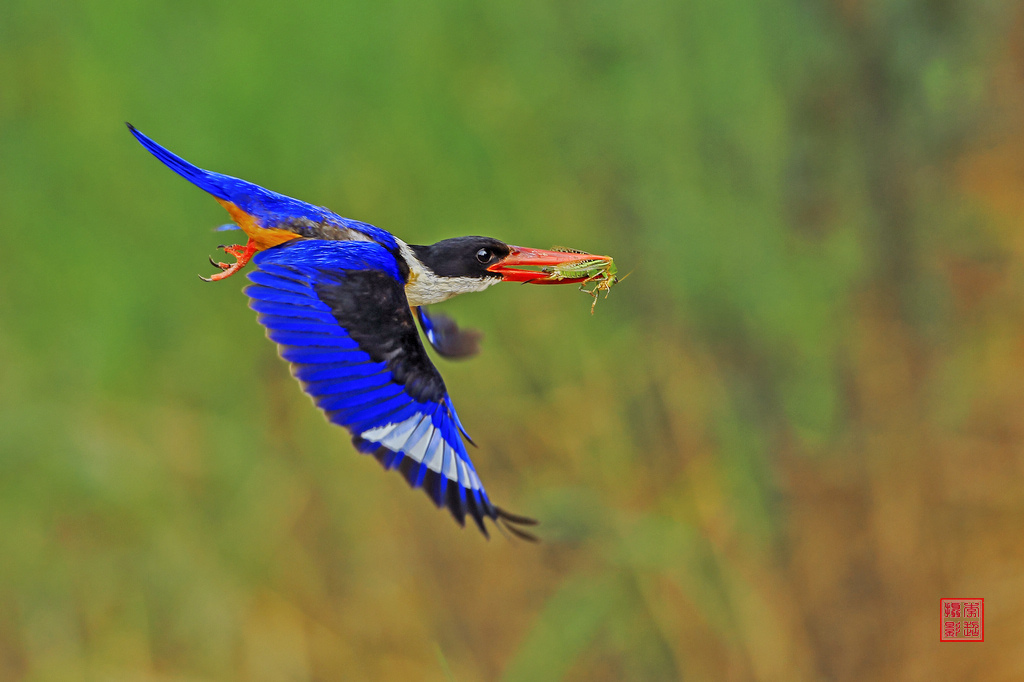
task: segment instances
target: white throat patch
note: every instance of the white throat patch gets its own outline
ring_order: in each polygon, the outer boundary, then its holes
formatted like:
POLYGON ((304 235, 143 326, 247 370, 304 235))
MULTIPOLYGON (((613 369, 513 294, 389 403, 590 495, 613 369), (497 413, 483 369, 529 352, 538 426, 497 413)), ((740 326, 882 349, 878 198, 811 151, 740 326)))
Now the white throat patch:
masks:
POLYGON ((420 262, 415 253, 405 242, 397 239, 401 254, 410 268, 410 276, 405 288, 409 306, 429 305, 441 302, 460 294, 481 291, 501 281, 498 277, 477 278, 469 277, 443 277, 435 275, 420 262))

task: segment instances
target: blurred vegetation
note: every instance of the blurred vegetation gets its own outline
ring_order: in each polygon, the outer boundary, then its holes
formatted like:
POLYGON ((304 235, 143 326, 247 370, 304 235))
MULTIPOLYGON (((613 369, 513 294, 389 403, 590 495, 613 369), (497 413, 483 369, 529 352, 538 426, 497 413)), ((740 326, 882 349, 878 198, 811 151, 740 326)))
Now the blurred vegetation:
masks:
POLYGON ((1024 12, 1012 1, 642 2, 241 3, 5 0, 0 14, 0 679, 24 680, 712 680, 1021 679, 1024 673, 1024 229, 1024 12), (444 310, 488 334, 481 358, 440 367, 478 449, 473 456, 494 501, 543 520, 539 548, 461 529, 352 446, 308 404, 246 308, 240 277, 212 286, 199 281, 226 217, 215 203, 162 167, 127 135, 125 119, 192 161, 382 226, 414 244, 474 233, 541 248, 559 244, 613 255, 630 278, 590 315, 588 298, 570 288, 502 287, 447 303, 444 310), (986 644, 939 645, 936 611, 940 597, 986 597, 986 644))

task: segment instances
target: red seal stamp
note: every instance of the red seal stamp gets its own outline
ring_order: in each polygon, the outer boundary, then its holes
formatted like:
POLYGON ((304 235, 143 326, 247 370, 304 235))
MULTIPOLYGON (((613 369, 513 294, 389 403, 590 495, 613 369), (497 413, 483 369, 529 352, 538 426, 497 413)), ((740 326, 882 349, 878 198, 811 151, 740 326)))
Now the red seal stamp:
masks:
POLYGON ((984 598, 942 598, 940 602, 940 642, 984 641, 984 598))

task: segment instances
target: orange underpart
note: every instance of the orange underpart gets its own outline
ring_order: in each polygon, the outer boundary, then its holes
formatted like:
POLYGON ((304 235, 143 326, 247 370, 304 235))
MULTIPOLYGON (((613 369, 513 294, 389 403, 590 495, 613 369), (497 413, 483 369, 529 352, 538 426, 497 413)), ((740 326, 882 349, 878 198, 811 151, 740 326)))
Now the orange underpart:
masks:
POLYGON ((250 243, 255 244, 255 250, 259 251, 298 237, 294 232, 288 230, 270 227, 263 227, 257 224, 255 216, 246 212, 235 204, 221 199, 216 199, 228 212, 234 221, 249 237, 250 243))
POLYGON ((224 279, 241 270, 249 261, 255 253, 298 237, 295 233, 285 229, 263 227, 258 224, 255 217, 232 202, 217 198, 216 200, 228 211, 234 222, 249 236, 246 245, 234 245, 221 247, 226 253, 235 257, 237 262, 231 263, 216 262, 211 259, 211 263, 223 271, 213 275, 209 278, 201 278, 207 281, 216 281, 224 279))

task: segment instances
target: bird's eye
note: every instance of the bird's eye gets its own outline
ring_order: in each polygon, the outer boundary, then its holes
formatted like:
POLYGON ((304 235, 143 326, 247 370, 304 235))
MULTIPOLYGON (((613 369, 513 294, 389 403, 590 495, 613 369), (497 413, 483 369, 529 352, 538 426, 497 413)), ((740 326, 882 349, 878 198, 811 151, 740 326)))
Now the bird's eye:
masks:
POLYGON ((485 248, 482 248, 476 252, 476 257, 479 262, 483 264, 487 263, 492 260, 493 254, 490 250, 485 248))

